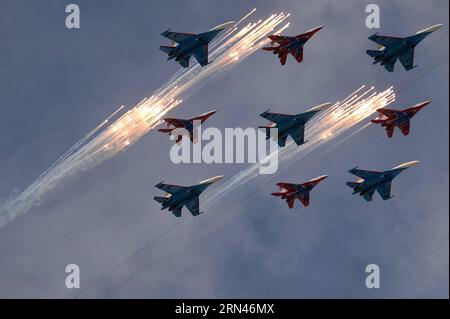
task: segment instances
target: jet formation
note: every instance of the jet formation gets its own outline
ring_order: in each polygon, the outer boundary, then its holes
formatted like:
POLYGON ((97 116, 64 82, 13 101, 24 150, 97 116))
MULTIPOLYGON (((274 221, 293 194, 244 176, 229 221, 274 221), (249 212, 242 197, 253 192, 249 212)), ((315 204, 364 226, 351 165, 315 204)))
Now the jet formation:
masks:
MULTIPOLYGON (((403 38, 374 34, 368 38, 379 45, 378 50, 367 50, 366 53, 374 59, 373 64, 381 63, 388 72, 393 72, 395 63, 398 59, 407 71, 415 68, 414 62, 414 48, 429 35, 443 26, 439 24, 420 31, 411 36, 403 38)), ((161 46, 160 49, 168 55, 168 60, 173 59, 185 68, 189 67, 190 58, 192 54, 202 67, 210 63, 208 56, 208 44, 223 30, 234 24, 234 22, 228 22, 203 33, 197 34, 173 32, 170 29, 160 34, 174 42, 171 46, 161 46)), ((258 126, 266 130, 266 139, 271 138, 270 133, 272 128, 277 128, 277 142, 279 147, 284 147, 289 135, 297 146, 305 144, 305 124, 319 112, 331 106, 331 103, 324 103, 299 114, 290 115, 266 111, 259 115, 272 122, 266 126, 258 126)), ((373 193, 378 192, 383 200, 391 199, 391 186, 393 179, 406 169, 416 165, 419 161, 412 161, 397 166, 389 170, 383 171, 362 170, 356 167, 348 171, 359 178, 355 181, 345 183, 353 190, 353 194, 358 194, 368 201, 372 201, 373 193)), ((166 192, 165 196, 155 196, 154 199, 162 205, 161 210, 168 209, 175 217, 180 217, 182 209, 185 205, 194 217, 202 213, 199 208, 199 195, 212 184, 219 180, 224 176, 216 176, 192 186, 183 186, 166 184, 162 182, 158 183, 156 187, 166 192)), ((292 55, 298 63, 303 61, 303 48, 306 42, 323 27, 319 26, 296 36, 269 35, 271 46, 261 48, 278 56, 281 65, 285 65, 288 54, 292 55)), ((393 135, 394 130, 397 126, 405 136, 409 134, 410 128, 410 120, 423 108, 432 101, 424 101, 406 109, 398 110, 383 108, 378 109, 379 116, 370 122, 385 128, 390 139, 393 135)), ((309 206, 311 189, 329 176, 323 175, 300 184, 281 182, 276 184, 281 190, 270 194, 286 201, 290 210, 297 198, 305 207, 309 206)), ((195 142, 193 130, 194 121, 204 122, 217 111, 211 111, 189 119, 168 118, 162 119, 168 126, 158 130, 173 136, 178 128, 188 130, 190 141, 195 142)), ((180 143, 182 136, 178 135, 176 142, 180 143)))
POLYGON ((393 72, 395 63, 398 59, 406 71, 408 71, 416 67, 414 64, 414 50, 417 45, 429 35, 433 32, 441 28, 443 24, 438 24, 420 31, 411 36, 402 38, 398 37, 378 35, 377 32, 368 38, 380 46, 378 50, 367 50, 366 53, 374 59, 373 65, 379 63, 389 72, 393 72))
POLYGON ((274 54, 278 55, 281 65, 285 65, 289 53, 293 56, 298 63, 303 62, 303 48, 305 43, 317 32, 323 28, 322 26, 319 26, 299 35, 295 36, 270 35, 269 38, 272 42, 271 43, 272 46, 262 48, 262 49, 266 51, 270 51, 274 54), (273 46, 275 44, 278 46, 273 46))
POLYGON ((409 133, 410 129, 410 120, 423 108, 428 105, 432 101, 425 101, 403 110, 396 110, 384 108, 381 108, 376 111, 382 115, 374 119, 369 122, 376 124, 379 124, 386 129, 388 138, 389 137, 390 139, 393 135, 394 129, 397 126, 406 137, 409 133))

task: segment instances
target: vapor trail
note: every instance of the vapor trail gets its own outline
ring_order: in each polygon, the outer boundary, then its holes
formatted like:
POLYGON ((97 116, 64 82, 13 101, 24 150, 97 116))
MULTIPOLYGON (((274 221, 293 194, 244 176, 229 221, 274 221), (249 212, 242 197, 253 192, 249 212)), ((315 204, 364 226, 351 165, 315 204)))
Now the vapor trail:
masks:
POLYGON ((284 22, 290 14, 274 14, 262 21, 252 22, 241 28, 237 27, 253 13, 254 9, 210 45, 210 59, 212 63, 204 67, 195 63, 190 68, 181 70, 175 73, 168 82, 155 91, 152 96, 143 100, 135 106, 120 116, 110 125, 106 126, 109 122, 122 108, 116 111, 103 122, 73 146, 34 182, 29 186, 17 197, 8 201, 0 210, 0 228, 15 218, 27 212, 34 206, 40 203, 45 195, 76 173, 93 167, 127 149, 160 123, 162 117, 168 112, 182 103, 181 97, 187 98, 190 88, 203 84, 211 76, 227 69, 241 61, 260 48, 268 43, 267 35, 281 33, 289 24, 284 22))

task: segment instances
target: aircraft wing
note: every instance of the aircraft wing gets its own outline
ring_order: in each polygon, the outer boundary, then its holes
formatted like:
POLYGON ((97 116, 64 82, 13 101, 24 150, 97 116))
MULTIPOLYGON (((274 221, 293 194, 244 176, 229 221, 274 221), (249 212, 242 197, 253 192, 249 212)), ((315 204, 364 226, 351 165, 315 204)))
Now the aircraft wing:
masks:
POLYGON ((195 36, 195 34, 189 33, 171 32, 170 29, 162 33, 161 34, 161 35, 175 42, 179 43, 185 41, 194 36, 195 36))
POLYGON ((371 192, 367 192, 363 194, 363 197, 365 200, 370 202, 372 199, 374 192, 375 191, 369 191, 371 192))
POLYGON ((316 185, 320 182, 316 180, 314 181, 310 181, 300 184, 306 188, 317 186, 316 185))
POLYGON ((297 49, 293 50, 291 48, 290 52, 292 55, 296 60, 299 63, 303 61, 303 47, 298 47, 297 49))
POLYGON ((304 127, 303 125, 300 127, 296 127, 298 128, 292 129, 289 133, 289 134, 293 139, 296 144, 296 145, 300 145, 304 144, 304 127))
POLYGON ((292 115, 276 113, 272 113, 267 111, 261 114, 260 115, 260 116, 274 123, 280 123, 290 119, 293 117, 292 115))
POLYGON ((183 67, 186 68, 190 67, 189 66, 190 55, 185 55, 182 59, 178 60, 179 64, 183 67))
POLYGON ((310 198, 309 193, 305 193, 304 195, 298 197, 299 199, 306 208, 309 204, 310 198))
POLYGON ((288 183, 280 182, 281 183, 277 183, 276 185, 281 188, 287 190, 289 192, 295 191, 297 189, 297 185, 292 183, 288 183))
POLYGON ((384 201, 392 197, 390 196, 391 190, 391 182, 388 182, 382 185, 377 188, 377 191, 384 201))
POLYGON ((193 54, 195 58, 201 66, 204 66, 208 64, 208 45, 206 44, 207 45, 203 45, 197 48, 193 51, 193 54))
POLYGON ((384 68, 389 72, 393 72, 394 70, 394 68, 396 60, 393 62, 391 62, 384 64, 384 68))
POLYGON ((369 39, 374 42, 380 45, 385 47, 389 46, 398 41, 403 40, 402 38, 389 36, 384 36, 376 34, 373 35, 369 37, 369 39))
POLYGON ((394 135, 393 134, 395 127, 394 125, 390 125, 386 127, 387 136, 390 138, 394 135))
POLYGON ((281 65, 285 65, 287 58, 288 52, 289 51, 285 50, 281 52, 278 57, 279 57, 279 58, 281 65))
POLYGON ((279 136, 278 134, 277 142, 279 146, 280 147, 284 147, 286 143, 286 140, 288 136, 285 134, 280 134, 279 136))
POLYGON ((403 135, 407 136, 409 134, 410 128, 410 123, 409 121, 404 123, 403 123, 399 125, 400 130, 402 131, 403 135))
POLYGON ((199 207, 199 198, 198 196, 185 203, 185 205, 194 217, 200 214, 199 207))
POLYGON ((275 42, 279 44, 283 43, 289 38, 285 36, 273 35, 268 35, 269 39, 273 42, 275 42))
POLYGON ((182 206, 175 206, 171 207, 171 210, 170 210, 173 215, 177 217, 181 217, 181 214, 182 206))
POLYGON ((163 119, 165 122, 175 127, 181 128, 182 127, 186 127, 186 125, 185 120, 173 118, 167 118, 163 119))
POLYGON ((350 173, 361 178, 365 180, 368 179, 373 178, 378 176, 381 172, 376 171, 364 170, 359 169, 356 167, 348 171, 350 172, 350 173))
POLYGON ((399 56, 399 60, 403 66, 407 71, 415 67, 414 66, 413 64, 415 62, 413 61, 414 55, 414 48, 407 50, 406 52, 399 56))
POLYGON ((287 198, 287 203, 289 208, 292 209, 294 205, 295 197, 296 196, 291 196, 287 198))
POLYGON ((165 183, 161 182, 154 186, 168 193, 172 194, 178 191, 186 188, 187 187, 177 185, 163 184, 165 183))
POLYGON ((379 108, 381 109, 377 109, 377 113, 378 112, 386 116, 396 115, 398 112, 399 111, 395 110, 384 108, 379 108))

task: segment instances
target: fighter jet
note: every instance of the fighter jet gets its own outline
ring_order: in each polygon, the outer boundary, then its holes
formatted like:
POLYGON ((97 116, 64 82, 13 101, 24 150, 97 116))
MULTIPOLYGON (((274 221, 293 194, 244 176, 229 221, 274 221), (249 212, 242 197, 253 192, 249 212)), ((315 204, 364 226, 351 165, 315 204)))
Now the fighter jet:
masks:
POLYGON ((300 184, 294 184, 281 182, 276 184, 280 189, 281 192, 277 192, 270 194, 274 196, 281 197, 281 199, 285 199, 290 210, 293 207, 295 199, 298 198, 306 208, 309 204, 310 199, 309 195, 310 191, 319 183, 323 180, 329 176, 323 175, 310 180, 310 181, 300 184))
POLYGON ((377 110, 381 115, 370 122, 377 124, 379 124, 386 129, 388 138, 391 138, 395 129, 396 125, 406 137, 409 133, 410 129, 410 119, 423 108, 432 101, 425 101, 403 110, 394 110, 385 108, 381 108, 377 110))
POLYGON ((347 182, 346 185, 353 189, 353 194, 358 194, 363 197, 367 201, 371 201, 373 195, 376 190, 383 200, 387 200, 393 197, 391 194, 391 184, 392 180, 404 170, 408 168, 416 165, 420 161, 411 161, 400 165, 389 170, 380 172, 378 171, 361 170, 356 167, 348 171, 351 172, 350 173, 359 177, 359 179, 355 182, 347 182))
POLYGON ((174 215, 177 217, 181 217, 181 211, 183 206, 186 206, 193 216, 196 216, 204 212, 199 212, 199 196, 207 187, 223 178, 223 176, 215 176, 192 186, 184 186, 165 184, 163 181, 154 186, 166 192, 166 196, 155 196, 154 199, 158 202, 162 204, 161 210, 167 209, 174 215))
MULTIPOLYGON (((163 119, 167 124, 167 128, 163 128, 158 130, 160 132, 171 134, 176 133, 176 129, 183 128, 189 132, 189 137, 192 142, 194 142, 194 134, 193 129, 194 121, 199 121, 201 125, 211 116, 216 113, 216 109, 212 111, 208 112, 192 118, 188 119, 167 118, 163 119)), ((182 135, 178 135, 176 141, 178 144, 182 139, 182 135)))
POLYGON ((288 36, 272 35, 268 36, 271 41, 271 45, 278 44, 278 46, 273 46, 261 48, 264 50, 273 52, 273 54, 278 54, 278 57, 280 60, 281 65, 285 65, 288 54, 291 53, 298 63, 303 62, 303 47, 306 42, 317 32, 324 27, 320 26, 303 33, 296 36, 288 36))
POLYGON ((405 70, 408 71, 417 66, 413 63, 414 55, 414 47, 418 44, 427 36, 433 32, 441 28, 443 24, 438 24, 420 31, 413 35, 405 38, 379 35, 376 33, 369 37, 369 39, 375 42, 380 46, 378 50, 367 50, 366 53, 370 56, 374 58, 373 64, 380 63, 388 72, 393 72, 395 63, 399 59, 405 70))
POLYGON ((302 145, 308 141, 304 141, 304 131, 305 125, 314 115, 323 110, 331 106, 331 103, 325 103, 307 110, 306 112, 295 115, 282 114, 276 113, 270 113, 268 110, 259 115, 274 123, 267 126, 259 126, 259 128, 266 128, 266 139, 270 139, 270 128, 277 128, 278 130, 277 142, 280 147, 284 147, 286 143, 286 140, 290 135, 294 141, 298 145, 302 145))
POLYGON ((168 60, 173 59, 186 69, 189 65, 189 61, 192 54, 201 66, 205 66, 210 63, 208 60, 208 45, 217 35, 219 33, 230 26, 236 24, 232 21, 220 25, 206 32, 198 34, 187 33, 171 32, 169 29, 160 34, 174 42, 171 46, 160 46, 160 50, 168 54, 168 60), (174 44, 178 42, 178 46, 174 44))

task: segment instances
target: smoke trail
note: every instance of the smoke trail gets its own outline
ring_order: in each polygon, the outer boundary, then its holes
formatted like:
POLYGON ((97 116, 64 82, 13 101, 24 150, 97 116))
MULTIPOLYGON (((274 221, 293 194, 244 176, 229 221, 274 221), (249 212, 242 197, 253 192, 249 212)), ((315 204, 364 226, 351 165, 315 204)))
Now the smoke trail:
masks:
MULTIPOLYGON (((310 138, 308 142, 300 146, 292 142, 287 143, 286 147, 279 149, 278 155, 273 149, 268 156, 279 156, 278 160, 279 164, 294 157, 297 159, 303 158, 320 146, 331 140, 336 139, 352 128, 363 120, 371 115, 378 109, 386 106, 395 101, 395 95, 393 87, 379 93, 374 92, 374 87, 367 89, 364 85, 343 100, 334 104, 307 123, 305 131, 310 138)), ((257 176, 263 177, 271 175, 260 175, 259 171, 261 164, 257 163, 235 175, 214 192, 209 195, 204 204, 209 204, 227 195, 231 191, 247 183, 257 176)), ((278 173, 288 167, 279 165, 278 173)))
POLYGON ((18 216, 27 212, 34 206, 40 203, 45 195, 75 173, 91 168, 127 149, 160 123, 162 117, 168 112, 182 103, 180 96, 187 97, 191 88, 202 84, 211 76, 225 70, 241 61, 260 48, 268 43, 267 35, 274 33, 278 34, 288 27, 288 22, 281 26, 290 14, 273 14, 265 20, 260 20, 254 23, 249 23, 240 29, 237 26, 250 16, 255 10, 254 9, 210 45, 210 58, 213 62, 203 68, 196 63, 190 68, 178 71, 168 82, 155 91, 151 98, 146 98, 118 118, 110 125, 106 127, 110 119, 120 111, 122 107, 114 113, 72 147, 33 183, 29 186, 17 197, 6 203, 0 210, 0 228, 18 216))

